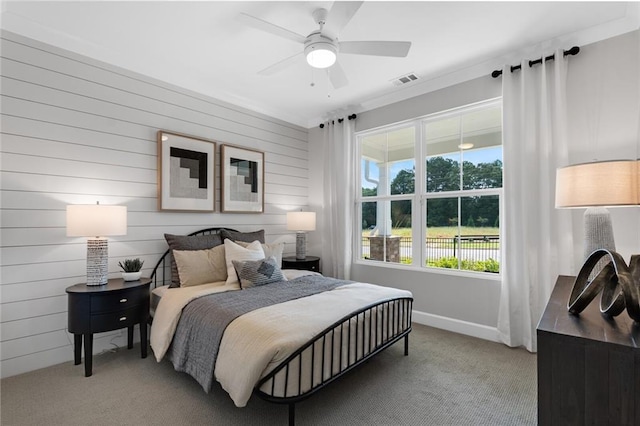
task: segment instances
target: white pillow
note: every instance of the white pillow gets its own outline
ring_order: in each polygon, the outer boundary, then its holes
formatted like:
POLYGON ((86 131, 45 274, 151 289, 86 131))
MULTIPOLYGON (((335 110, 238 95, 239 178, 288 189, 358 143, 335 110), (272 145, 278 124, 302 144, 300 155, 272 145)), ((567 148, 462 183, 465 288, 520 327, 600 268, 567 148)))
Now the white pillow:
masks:
POLYGON ((253 242, 244 247, 228 239, 224 239, 225 255, 227 270, 227 275, 226 285, 231 285, 235 284, 240 286, 236 272, 232 261, 260 260, 265 258, 264 251, 260 242, 256 241, 253 242))
MULTIPOLYGON (((262 246, 265 255, 265 259, 272 256, 275 257, 277 265, 282 268, 282 262, 283 252, 285 244, 282 242, 278 243, 267 244, 263 243, 262 246)), ((247 247, 249 243, 240 241, 234 241, 243 247, 247 247)))

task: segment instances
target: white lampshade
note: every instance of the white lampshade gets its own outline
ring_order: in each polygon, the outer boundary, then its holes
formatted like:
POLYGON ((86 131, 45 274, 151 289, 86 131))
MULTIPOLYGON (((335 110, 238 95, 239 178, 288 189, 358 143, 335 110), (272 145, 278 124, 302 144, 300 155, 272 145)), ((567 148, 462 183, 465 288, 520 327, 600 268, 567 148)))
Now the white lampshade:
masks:
POLYGON ((126 235, 127 227, 127 206, 120 206, 93 204, 91 205, 67 205, 66 214, 67 236, 79 236, 90 237, 87 242, 87 286, 93 286, 105 285, 108 281, 108 242, 106 236, 126 235))
POLYGON ((557 208, 587 207, 596 207, 601 206, 605 207, 637 205, 640 203, 639 186, 639 179, 640 168, 638 160, 620 160, 589 163, 574 165, 558 169, 556 175, 556 199, 555 203, 557 208))
POLYGON ((315 212, 304 212, 300 211, 298 212, 287 212, 287 229, 294 231, 314 231, 316 228, 316 216, 315 212))
POLYGON ((92 204, 90 205, 68 205, 66 211, 66 222, 67 236, 81 236, 90 237, 111 236, 126 235, 127 229, 127 210, 126 206, 92 204))

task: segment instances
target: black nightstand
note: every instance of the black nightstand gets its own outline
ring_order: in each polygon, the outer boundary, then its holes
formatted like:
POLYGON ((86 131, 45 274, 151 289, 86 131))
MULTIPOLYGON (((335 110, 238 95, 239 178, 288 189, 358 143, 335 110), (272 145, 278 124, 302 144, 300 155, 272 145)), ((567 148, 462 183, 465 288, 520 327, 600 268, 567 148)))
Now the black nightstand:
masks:
POLYGON ((141 352, 141 358, 147 358, 147 324, 149 317, 149 303, 150 299, 149 290, 151 279, 143 278, 137 281, 126 282, 122 279, 110 279, 106 285, 96 286, 88 286, 84 284, 77 284, 67 288, 68 298, 68 331, 74 334, 74 365, 80 365, 81 359, 82 340, 84 336, 85 378, 92 375, 93 334, 115 330, 128 327, 128 349, 133 348, 133 333, 135 324, 140 324, 141 352))
POLYGON ((305 259, 297 259, 294 255, 289 257, 283 257, 282 261, 282 265, 283 269, 288 269, 307 270, 315 272, 320 272, 320 258, 315 256, 306 256, 305 259))

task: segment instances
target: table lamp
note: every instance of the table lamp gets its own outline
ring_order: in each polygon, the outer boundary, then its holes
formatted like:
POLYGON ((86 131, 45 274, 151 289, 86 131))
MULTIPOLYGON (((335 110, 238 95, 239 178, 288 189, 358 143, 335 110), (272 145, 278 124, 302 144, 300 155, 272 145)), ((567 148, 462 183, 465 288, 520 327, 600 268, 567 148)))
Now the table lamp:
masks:
POLYGON ((303 260, 306 258, 306 231, 314 231, 316 228, 316 216, 315 212, 306 212, 300 211, 298 212, 287 212, 287 229, 289 230, 296 231, 296 259, 303 260))
POLYGON ((87 285, 94 286, 107 284, 108 278, 108 240, 104 237, 111 236, 126 235, 127 227, 127 206, 101 205, 97 203, 90 205, 68 205, 66 211, 66 224, 67 236, 72 237, 78 236, 89 237, 87 241, 87 285))
MULTIPOLYGON (((639 190, 639 160, 616 160, 573 165, 558 169, 556 175, 556 197, 555 202, 556 208, 587 208, 584 214, 584 258, 587 259, 591 253, 598 249, 603 249, 615 251, 615 243, 610 215, 606 207, 638 205, 640 201, 639 190)), ((594 269, 595 275, 602 267, 594 269)))

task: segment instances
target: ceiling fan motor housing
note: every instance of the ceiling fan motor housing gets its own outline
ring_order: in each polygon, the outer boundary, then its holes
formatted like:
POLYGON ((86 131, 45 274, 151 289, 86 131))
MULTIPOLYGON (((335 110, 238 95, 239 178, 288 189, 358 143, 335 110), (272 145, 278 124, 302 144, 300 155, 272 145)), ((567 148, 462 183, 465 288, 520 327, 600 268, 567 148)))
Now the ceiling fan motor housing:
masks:
POLYGON ((337 57, 338 49, 337 45, 334 41, 318 32, 310 34, 305 42, 304 53, 308 63, 315 68, 326 68, 332 66, 335 62, 337 57))

